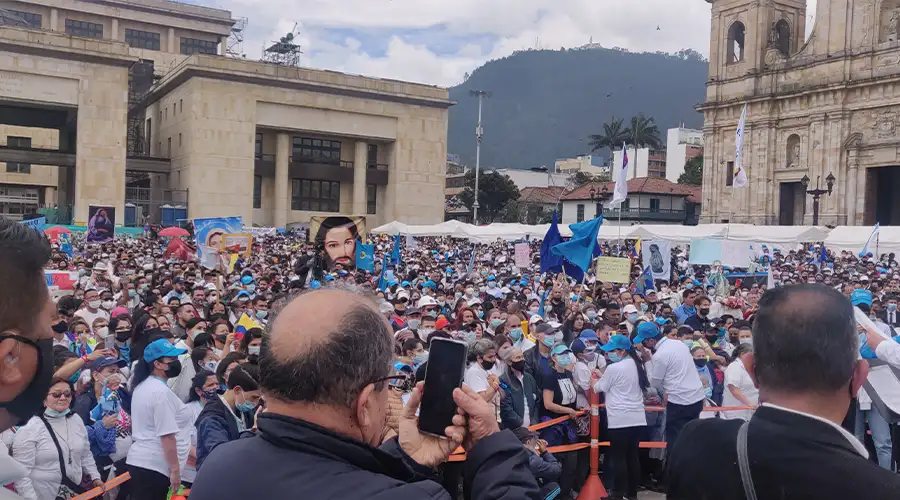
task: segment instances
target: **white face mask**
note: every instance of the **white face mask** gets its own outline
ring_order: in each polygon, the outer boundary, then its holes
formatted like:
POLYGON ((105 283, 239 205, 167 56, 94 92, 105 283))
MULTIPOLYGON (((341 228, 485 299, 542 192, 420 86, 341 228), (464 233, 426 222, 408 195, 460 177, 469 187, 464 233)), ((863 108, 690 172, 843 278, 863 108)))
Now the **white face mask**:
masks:
POLYGON ((87 303, 88 307, 92 309, 97 309, 101 306, 101 302, 98 298, 97 300, 92 300, 87 303))
POLYGON ((107 301, 102 301, 101 306, 102 308, 106 310, 110 310, 112 309, 114 305, 114 301, 110 300, 105 300, 107 301))
POLYGON ((250 345, 252 346, 248 346, 248 355, 257 355, 257 357, 260 353, 260 346, 258 345, 250 345))

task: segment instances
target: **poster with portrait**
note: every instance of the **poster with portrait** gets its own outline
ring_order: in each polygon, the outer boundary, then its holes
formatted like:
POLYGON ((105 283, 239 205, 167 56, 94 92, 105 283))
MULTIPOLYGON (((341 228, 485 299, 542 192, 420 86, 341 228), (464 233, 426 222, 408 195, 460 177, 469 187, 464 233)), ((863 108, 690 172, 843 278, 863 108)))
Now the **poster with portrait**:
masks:
POLYGON ((667 240, 647 240, 642 243, 642 261, 644 270, 649 267, 654 280, 662 280, 669 281, 671 278, 671 248, 672 242, 667 240))
POLYGON ((330 272, 336 269, 355 269, 356 242, 365 238, 366 224, 365 217, 357 216, 312 216, 309 222, 309 241, 315 244, 317 250, 322 258, 323 267, 326 272, 330 272))
POLYGON ((199 218, 193 219, 195 238, 200 265, 208 269, 214 269, 227 272, 230 261, 230 256, 225 250, 225 235, 241 233, 242 223, 241 217, 217 217, 215 218, 199 218))
POLYGON ((88 211, 88 221, 86 237, 86 243, 93 243, 102 244, 112 241, 114 237, 115 223, 115 208, 110 206, 100 206, 90 205, 88 211))
POLYGON ((250 233, 229 233, 223 235, 222 242, 222 247, 219 249, 229 254, 235 254, 245 259, 250 258, 252 250, 253 235, 250 233))

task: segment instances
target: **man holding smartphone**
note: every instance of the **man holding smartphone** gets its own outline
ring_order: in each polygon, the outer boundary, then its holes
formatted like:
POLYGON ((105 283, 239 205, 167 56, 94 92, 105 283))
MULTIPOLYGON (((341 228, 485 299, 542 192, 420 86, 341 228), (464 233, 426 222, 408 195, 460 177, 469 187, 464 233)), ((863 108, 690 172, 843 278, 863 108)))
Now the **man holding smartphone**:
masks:
POLYGON ((528 456, 512 432, 499 430, 493 407, 468 386, 453 390, 452 397, 458 408, 442 438, 419 431, 417 412, 422 396, 422 384, 415 387, 399 423, 399 437, 380 443, 387 415, 393 344, 391 328, 373 301, 356 293, 338 289, 320 289, 301 294, 286 304, 270 322, 270 333, 264 337, 259 359, 261 388, 268 406, 257 420, 258 436, 218 445, 205 460, 191 491, 192 500, 260 498, 273 499, 288 498, 449 499, 453 497, 433 480, 437 469, 460 444, 468 451, 462 479, 469 498, 540 498, 538 486, 528 467, 528 456), (242 474, 233 473, 236 462, 243 464, 242 474))

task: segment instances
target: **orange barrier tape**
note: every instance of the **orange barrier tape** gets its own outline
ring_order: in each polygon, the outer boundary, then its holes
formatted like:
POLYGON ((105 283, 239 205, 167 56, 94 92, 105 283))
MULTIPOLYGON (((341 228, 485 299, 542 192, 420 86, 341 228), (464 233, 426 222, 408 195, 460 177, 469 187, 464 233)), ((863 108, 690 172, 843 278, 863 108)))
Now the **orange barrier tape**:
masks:
MULTIPOLYGON (((703 407, 701 411, 706 412, 735 411, 756 410, 756 407, 746 406, 712 406, 708 407, 703 407)), ((665 406, 645 406, 645 411, 652 412, 665 412, 665 406)), ((605 404, 594 405, 597 408, 605 408, 605 404)))
POLYGON ((529 426, 528 429, 532 431, 537 431, 557 424, 565 421, 585 414, 587 411, 582 410, 577 412, 574 416, 567 415, 529 426))
POLYGON ((102 496, 104 492, 109 490, 124 483, 130 479, 130 475, 129 471, 108 480, 103 487, 96 487, 72 498, 71 500, 87 500, 102 496))

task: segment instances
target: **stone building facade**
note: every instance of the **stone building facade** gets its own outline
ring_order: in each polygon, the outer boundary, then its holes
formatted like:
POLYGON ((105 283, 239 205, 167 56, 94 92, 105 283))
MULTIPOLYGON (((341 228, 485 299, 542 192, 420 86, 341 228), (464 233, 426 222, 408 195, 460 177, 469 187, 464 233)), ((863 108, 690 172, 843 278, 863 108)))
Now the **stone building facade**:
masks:
POLYGON ((834 179, 832 193, 820 197, 820 225, 900 224, 900 203, 893 198, 900 185, 900 0, 818 0, 816 20, 810 36, 805 42, 806 0, 706 0, 712 3, 710 59, 706 101, 697 108, 704 114, 704 162, 702 223, 731 222, 766 224, 812 224, 813 199, 805 190, 825 186, 830 174, 834 179), (749 106, 744 138, 743 163, 749 178, 748 187, 734 188, 735 131, 744 105, 749 106), (801 183, 804 176, 809 179, 808 188, 801 183))

